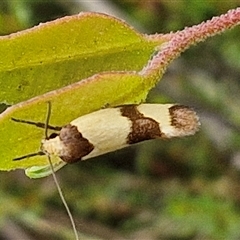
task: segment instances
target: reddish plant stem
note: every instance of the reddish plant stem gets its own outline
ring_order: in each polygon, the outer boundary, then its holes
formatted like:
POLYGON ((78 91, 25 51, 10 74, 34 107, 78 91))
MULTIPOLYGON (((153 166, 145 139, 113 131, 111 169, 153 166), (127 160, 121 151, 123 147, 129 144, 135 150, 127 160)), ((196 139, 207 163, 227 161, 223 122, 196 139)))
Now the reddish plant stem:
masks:
MULTIPOLYGON (((162 76, 166 69, 169 64, 183 52, 191 46, 203 41, 210 37, 214 36, 223 32, 240 24, 240 8, 236 8, 228 11, 227 13, 219 16, 214 17, 210 20, 203 22, 198 25, 195 25, 191 27, 187 27, 184 29, 173 34, 170 34, 171 38, 168 43, 164 43, 162 48, 154 58, 148 62, 147 66, 139 73, 146 76, 146 77, 153 76, 156 74, 160 77, 162 76)), ((158 36, 161 37, 161 35, 158 36)))

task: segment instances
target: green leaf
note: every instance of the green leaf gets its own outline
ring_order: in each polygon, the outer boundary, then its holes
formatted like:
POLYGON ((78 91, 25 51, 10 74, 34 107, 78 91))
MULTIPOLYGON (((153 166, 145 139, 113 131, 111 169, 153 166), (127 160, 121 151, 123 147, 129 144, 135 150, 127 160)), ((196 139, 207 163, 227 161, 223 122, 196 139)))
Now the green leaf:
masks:
POLYGON ((57 89, 93 75, 100 72, 118 70, 116 71, 140 70, 148 61, 156 46, 163 42, 163 40, 150 40, 144 35, 138 33, 122 21, 106 15, 93 13, 82 13, 78 15, 67 17, 43 24, 33 28, 6 36, 0 37, 0 84, 1 88, 0 97, 0 101, 5 101, 11 104, 26 100, 35 96, 57 89))

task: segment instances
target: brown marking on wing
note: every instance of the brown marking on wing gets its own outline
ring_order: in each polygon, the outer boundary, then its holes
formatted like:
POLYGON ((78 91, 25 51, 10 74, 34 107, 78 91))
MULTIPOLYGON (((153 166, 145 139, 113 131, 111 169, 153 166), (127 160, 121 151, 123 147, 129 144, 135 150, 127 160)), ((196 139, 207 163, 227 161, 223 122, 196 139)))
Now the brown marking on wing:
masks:
POLYGON ((81 158, 85 156, 91 152, 94 148, 93 144, 92 144, 85 138, 82 135, 78 130, 77 127, 70 124, 68 124, 62 128, 59 134, 59 137, 62 142, 64 146, 63 153, 60 157, 62 160, 68 163, 74 163, 81 160, 81 158))
POLYGON ((146 117, 141 113, 137 110, 137 105, 125 105, 120 108, 120 109, 122 116, 126 117, 132 122, 131 131, 128 135, 127 140, 127 144, 132 144, 140 142, 146 140, 162 137, 162 134, 159 125, 160 124, 153 119, 148 117, 146 117))
POLYGON ((198 131, 200 125, 198 116, 197 115, 191 108, 183 105, 175 105, 171 107, 170 106, 169 110, 171 125, 177 129, 178 129, 184 132, 194 133, 197 131, 198 131))

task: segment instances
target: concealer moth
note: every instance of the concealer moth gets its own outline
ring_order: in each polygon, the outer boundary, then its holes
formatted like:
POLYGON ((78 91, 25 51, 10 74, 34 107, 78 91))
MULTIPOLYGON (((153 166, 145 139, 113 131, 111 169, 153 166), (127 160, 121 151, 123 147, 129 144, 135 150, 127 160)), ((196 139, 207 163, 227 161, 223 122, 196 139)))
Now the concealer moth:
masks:
POLYGON ((28 154, 24 156, 18 157, 12 160, 20 160, 38 155, 58 156, 64 163, 74 163, 78 161, 85 160, 110 152, 147 140, 160 138, 165 139, 176 137, 182 137, 195 134, 199 130, 200 124, 199 119, 195 111, 187 106, 175 104, 141 104, 137 105, 124 105, 112 108, 106 108, 82 116, 72 121, 68 124, 62 127, 45 126, 45 123, 40 123, 12 118, 13 121, 34 125, 38 127, 52 129, 57 131, 41 141, 40 151, 35 153, 28 154))
POLYGON ((78 161, 84 160, 123 148, 133 144, 147 140, 161 138, 166 139, 174 137, 181 137, 195 134, 198 130, 200 125, 198 117, 194 110, 184 105, 170 104, 153 104, 125 105, 113 108, 102 109, 82 116, 72 121, 68 124, 62 127, 55 127, 48 124, 51 110, 51 105, 49 101, 49 108, 46 123, 42 123, 12 118, 13 121, 23 123, 34 125, 45 129, 45 138, 41 140, 40 152, 32 153, 13 159, 14 161, 21 160, 39 155, 47 155, 49 162, 51 171, 60 196, 69 216, 73 229, 75 235, 75 239, 79 239, 74 220, 61 190, 54 172, 55 170, 52 164, 50 157, 54 155, 60 158, 65 163, 74 163, 78 161), (57 131, 48 136, 47 131, 49 129, 57 131))

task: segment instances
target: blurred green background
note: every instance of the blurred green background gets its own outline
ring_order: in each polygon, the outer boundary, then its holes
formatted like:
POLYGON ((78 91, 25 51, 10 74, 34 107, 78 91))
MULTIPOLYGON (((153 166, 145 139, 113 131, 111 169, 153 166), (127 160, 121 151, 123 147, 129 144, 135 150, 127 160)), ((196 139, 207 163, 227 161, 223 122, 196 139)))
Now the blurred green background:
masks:
MULTIPOLYGON (((240 70, 240 29, 237 27, 188 50, 177 60, 172 63, 160 83, 149 95, 148 102, 176 102, 194 107, 200 116, 202 124, 201 131, 192 137, 167 141, 156 140, 147 142, 90 160, 66 167, 56 174, 60 182, 77 224, 81 239, 164 239, 168 240, 183 239, 240 239, 240 96, 240 86, 239 82, 240 70)), ((191 0, 159 1, 108 1, 20 0, 0 0, 0 35, 5 35, 34 26, 34 25, 68 15, 76 14, 81 11, 91 11, 104 12, 126 20, 130 24, 143 33, 166 33, 182 29, 186 26, 192 26, 240 5, 239 0, 223 1, 191 0)), ((23 239, 73 239, 70 223, 51 176, 45 179, 29 180, 22 171, 0 172, 0 239, 8 240, 23 239)))

